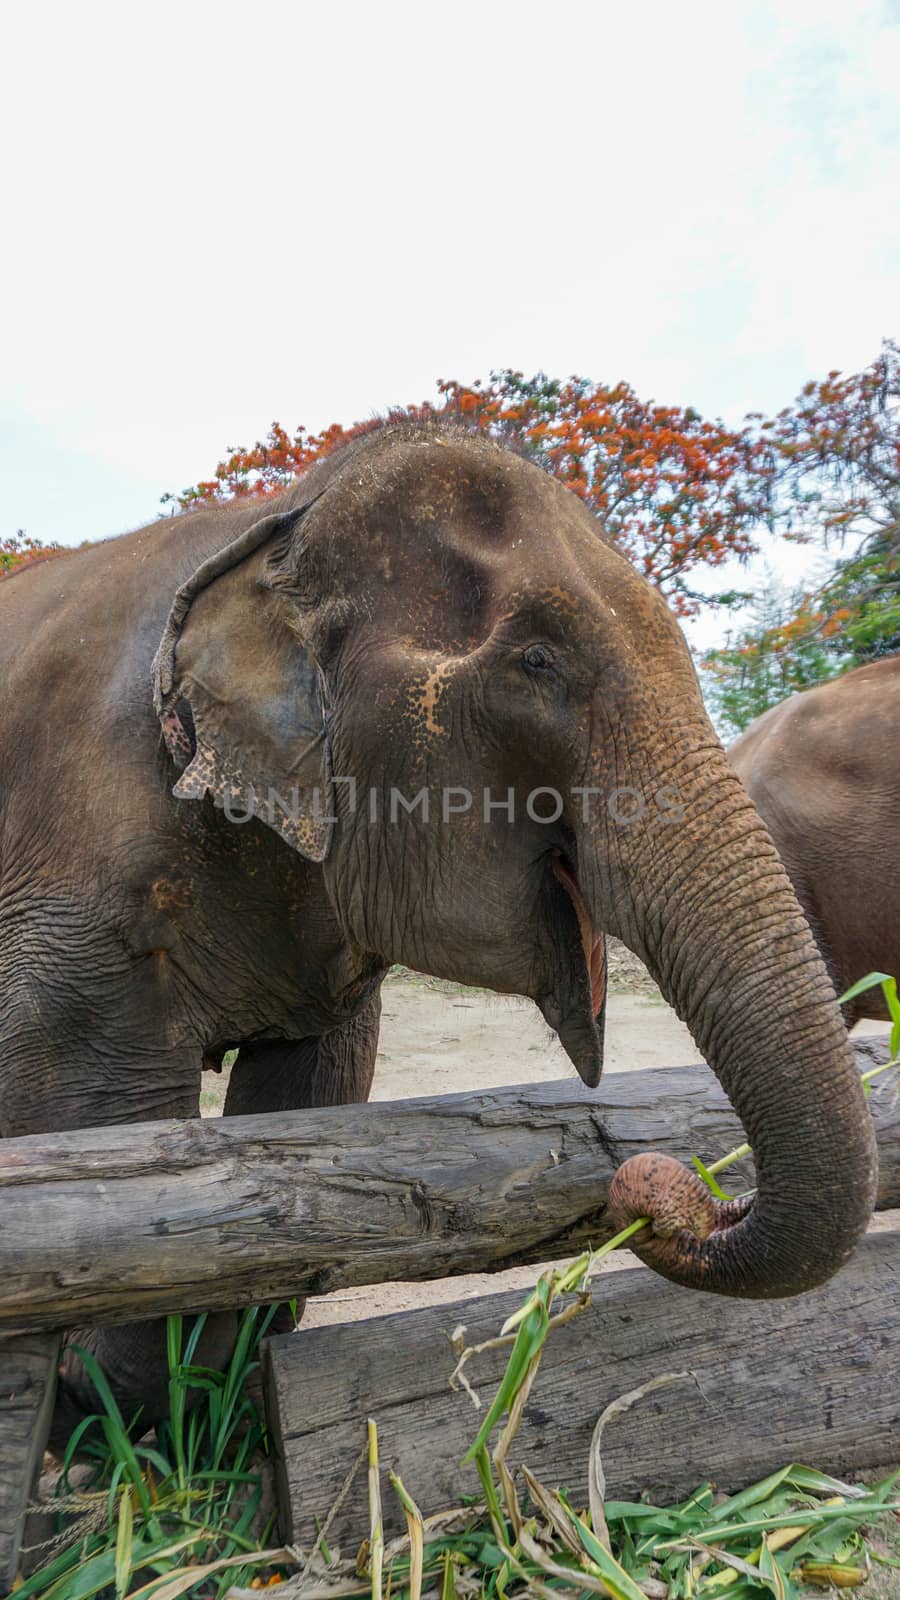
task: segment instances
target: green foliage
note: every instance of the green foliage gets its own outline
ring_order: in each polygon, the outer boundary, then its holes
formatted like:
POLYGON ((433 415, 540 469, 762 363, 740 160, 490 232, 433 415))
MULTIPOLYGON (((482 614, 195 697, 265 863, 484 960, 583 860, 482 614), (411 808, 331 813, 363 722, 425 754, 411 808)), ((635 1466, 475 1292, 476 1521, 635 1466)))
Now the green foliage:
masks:
POLYGON ((826 681, 860 665, 900 650, 900 525, 896 534, 878 533, 856 554, 836 560, 825 582, 814 592, 799 590, 787 596, 770 591, 755 602, 749 624, 704 658, 705 690, 714 718, 727 738, 740 733, 754 719, 792 693, 826 681))
POLYGON ((875 660, 900 649, 900 528, 899 524, 896 535, 879 535, 854 557, 840 561, 822 591, 820 604, 825 617, 821 630, 833 655, 852 657, 855 663, 875 660))
POLYGON ((0 538, 0 574, 8 571, 56 548, 52 545, 45 545, 39 540, 31 537, 23 529, 19 529, 15 534, 0 538))
POLYGON ((777 589, 765 592, 752 604, 750 622, 738 632, 727 634, 725 646, 709 651, 702 663, 704 693, 710 712, 723 738, 730 739, 744 730, 754 719, 795 692, 826 680, 842 669, 830 661, 827 646, 813 628, 793 634, 790 623, 800 597, 779 596, 777 589))
POLYGON ((823 382, 807 384, 794 404, 769 421, 756 418, 761 439, 769 441, 770 527, 800 541, 821 540, 825 549, 837 547, 829 573, 819 588, 798 590, 780 598, 769 593, 758 596, 750 622, 721 648, 710 652, 703 663, 711 708, 726 737, 740 733, 754 718, 794 692, 900 649, 900 346, 888 340, 873 365, 850 377, 832 372, 823 382))
POLYGON ((102 1592, 133 1595, 146 1585, 148 1596, 164 1587, 169 1600, 184 1592, 213 1600, 233 1584, 249 1584, 256 1568, 272 1565, 273 1552, 261 1551, 258 1532, 262 1494, 261 1459, 268 1451, 268 1438, 257 1408, 246 1392, 246 1381, 256 1368, 259 1342, 274 1315, 275 1307, 265 1311, 254 1308, 243 1313, 231 1362, 224 1374, 192 1365, 205 1318, 197 1318, 185 1345, 181 1316, 167 1318, 170 1419, 158 1425, 154 1444, 134 1442, 103 1374, 88 1351, 79 1352, 104 1406, 101 1417, 85 1419, 70 1439, 57 1492, 61 1525, 54 1543, 62 1549, 15 1591, 20 1600, 87 1600, 102 1592), (73 1490, 69 1474, 78 1448, 91 1464, 88 1480, 73 1490), (190 1407, 190 1393, 200 1391, 200 1402, 190 1407), (99 1421, 101 1440, 88 1430, 99 1421))
POLYGON ((900 1002, 896 977, 879 972, 873 972, 858 981, 839 998, 841 1005, 874 988, 880 986, 891 1022, 891 1031, 889 1041, 889 1051, 894 1062, 900 1054, 900 1002))

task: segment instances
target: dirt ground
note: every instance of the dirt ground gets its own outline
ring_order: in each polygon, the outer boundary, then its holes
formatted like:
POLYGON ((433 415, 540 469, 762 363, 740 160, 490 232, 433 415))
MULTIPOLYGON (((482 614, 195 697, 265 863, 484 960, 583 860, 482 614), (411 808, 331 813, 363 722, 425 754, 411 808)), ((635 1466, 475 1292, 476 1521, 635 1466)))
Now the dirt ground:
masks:
MULTIPOLYGON (((384 984, 381 1034, 372 1099, 383 1101, 574 1076, 574 1068, 532 1001, 464 987, 402 969, 393 970, 384 984)), ((622 945, 609 940, 609 995, 607 1008, 605 1071, 622 1072, 652 1067, 685 1065, 698 1060, 698 1051, 689 1032, 662 997, 641 963, 622 945)), ((535 1266, 489 1275, 473 1275, 424 1283, 396 1283, 353 1289, 308 1302, 303 1326, 318 1326, 468 1298, 478 1294, 532 1286, 540 1269, 535 1266)), ((220 1115, 228 1074, 203 1074, 202 1114, 220 1115)), ((619 1252, 610 1265, 621 1270, 637 1263, 628 1252, 619 1252)), ((862 1023, 856 1032, 888 1032, 887 1025, 862 1023)))

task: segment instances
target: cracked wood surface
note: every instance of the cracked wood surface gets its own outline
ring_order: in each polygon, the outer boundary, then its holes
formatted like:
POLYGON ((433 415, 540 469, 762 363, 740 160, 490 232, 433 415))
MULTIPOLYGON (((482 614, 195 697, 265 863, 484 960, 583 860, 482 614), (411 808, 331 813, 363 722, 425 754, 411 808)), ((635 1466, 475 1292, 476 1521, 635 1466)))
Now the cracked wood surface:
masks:
MULTIPOLYGON (((556 1258, 608 1237, 604 1214, 608 1183, 621 1160, 649 1149, 713 1161, 743 1140, 742 1130, 710 1069, 701 1065, 610 1076, 593 1092, 574 1080, 458 1095, 244 1118, 153 1123, 0 1141, 0 1332, 19 1332, 269 1301, 393 1279, 430 1279, 556 1258)), ((881 1157, 880 1208, 900 1205, 900 1108, 888 1090, 871 1098, 881 1157)), ((861 1071, 885 1056, 880 1040, 854 1042, 861 1071)), ((735 1170, 730 1181, 745 1188, 748 1173, 735 1170)))

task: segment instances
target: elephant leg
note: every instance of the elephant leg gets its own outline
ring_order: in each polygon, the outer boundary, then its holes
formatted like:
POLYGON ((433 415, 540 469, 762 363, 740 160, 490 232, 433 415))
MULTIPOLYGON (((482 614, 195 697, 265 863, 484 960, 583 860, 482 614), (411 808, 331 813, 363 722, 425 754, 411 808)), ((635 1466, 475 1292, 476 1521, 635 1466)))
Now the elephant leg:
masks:
MULTIPOLYGON (((49 1440, 50 1448, 61 1455, 75 1427, 87 1415, 103 1415, 103 1403, 74 1347, 87 1349, 101 1368, 127 1425, 137 1418, 136 1434, 144 1433, 168 1414, 168 1367, 165 1317, 110 1327, 70 1329, 67 1334, 60 1365, 58 1387, 49 1440)), ((74 1042, 67 1049, 69 1067, 85 1087, 81 1098, 68 1100, 65 1126, 72 1127, 159 1120, 164 1117, 190 1118, 199 1116, 200 1050, 165 1054, 161 1049, 152 1063, 143 1056, 130 1062, 116 1058, 116 1084, 100 1106, 91 1099, 90 1086, 97 1067, 89 1052, 97 1043, 93 1040, 82 1063, 74 1042), (166 1084, 161 1104, 159 1084, 166 1084)), ((207 1315, 194 1363, 219 1368, 227 1365, 237 1334, 237 1313, 229 1311, 207 1315)), ((16 1094, 5 1105, 17 1132, 26 1113, 16 1094)), ((58 1097, 54 1117, 48 1107, 41 1116, 38 1127, 61 1127, 58 1097)), ((194 1320, 185 1317, 185 1340, 194 1320)), ((28 1106, 29 1117, 36 1113, 33 1095, 28 1106)))
MULTIPOLYGON (((85 918, 72 948, 85 954, 85 965, 76 965, 72 951, 45 942, 44 964, 28 988, 10 940, 0 948, 0 1134, 12 1136, 199 1115, 201 1051, 176 1024, 165 965, 154 961, 131 963, 120 943, 85 918)), ((96 1358, 127 1423, 140 1413, 139 1431, 144 1431, 168 1412, 168 1374, 165 1319, 109 1327, 70 1330, 63 1353, 50 1439, 52 1449, 62 1453, 75 1426, 87 1415, 102 1414, 103 1404, 73 1346, 85 1348, 96 1358)), ((228 1358, 236 1331, 236 1314, 229 1312, 206 1319, 200 1347, 211 1362, 228 1358)))
POLYGON ((380 996, 375 994, 361 1013, 325 1034, 295 1041, 260 1040, 243 1043, 231 1072, 223 1115, 247 1115, 364 1102, 368 1099, 374 1074, 380 1022, 380 996))
MULTIPOLYGON (((381 1004, 378 992, 358 1016, 323 1035, 295 1041, 252 1041, 242 1044, 229 1081, 224 1110, 224 1115, 244 1115, 366 1102, 371 1090, 377 1053, 381 1004)), ((296 1322, 288 1307, 279 1307, 272 1325, 272 1332, 291 1331, 296 1322)), ((302 1316, 304 1301, 298 1297, 296 1321, 302 1316)))

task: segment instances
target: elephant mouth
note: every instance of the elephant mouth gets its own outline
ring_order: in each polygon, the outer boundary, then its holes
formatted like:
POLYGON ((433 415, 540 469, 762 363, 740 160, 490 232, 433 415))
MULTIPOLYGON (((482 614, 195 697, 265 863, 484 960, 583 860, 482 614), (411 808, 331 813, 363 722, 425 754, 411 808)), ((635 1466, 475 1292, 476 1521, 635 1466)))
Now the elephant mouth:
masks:
POLYGON ((603 1062, 603 1040, 606 994, 606 951, 604 933, 594 927, 572 863, 560 850, 554 850, 550 857, 551 872, 548 876, 549 918, 556 947, 557 981, 552 992, 537 1002, 545 1019, 554 1030, 585 1084, 593 1088, 599 1083, 603 1062))
POLYGON ((560 851, 555 851, 551 859, 553 873, 566 892, 575 911, 591 988, 592 1014, 596 1017, 601 1011, 605 998, 606 976, 605 941, 603 933, 594 930, 586 903, 574 872, 560 851))

